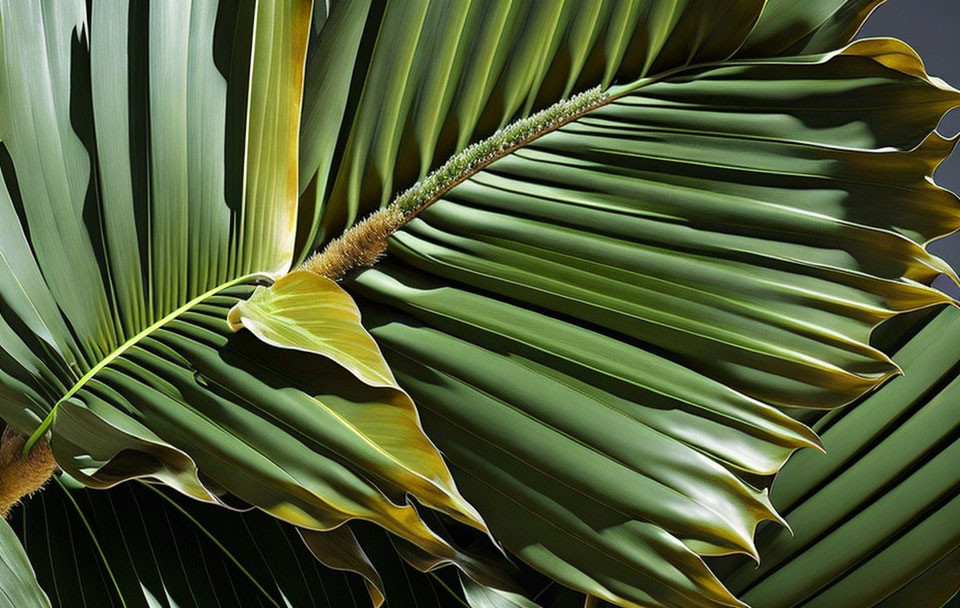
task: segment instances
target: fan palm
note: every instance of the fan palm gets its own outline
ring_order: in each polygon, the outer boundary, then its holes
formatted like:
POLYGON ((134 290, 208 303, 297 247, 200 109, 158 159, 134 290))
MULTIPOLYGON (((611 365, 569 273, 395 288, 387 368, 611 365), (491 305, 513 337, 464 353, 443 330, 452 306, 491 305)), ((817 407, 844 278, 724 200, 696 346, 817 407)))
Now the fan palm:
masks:
MULTIPOLYGON (((66 480, 102 490, 133 479, 165 484, 194 499, 236 508, 253 507, 297 528, 320 562, 364 575, 373 601, 381 602, 399 565, 377 567, 387 546, 420 571, 454 563, 469 577, 455 598, 476 603, 519 602, 536 576, 620 606, 742 606, 743 574, 721 583, 705 559, 736 553, 759 557, 753 535, 761 521, 782 519, 768 493, 770 481, 795 450, 821 445, 808 412, 844 406, 903 371, 871 338, 874 328, 894 316, 952 301, 929 285, 940 273, 957 276, 924 245, 960 227, 957 198, 934 184, 931 174, 954 145, 934 131, 942 115, 960 103, 960 92, 926 74, 918 56, 899 40, 875 39, 847 44, 878 0, 685 0, 523 3, 434 1, 111 3, 0 1, 0 414, 26 449, 10 466, 39 466, 46 442, 66 480)), ((41 603, 19 547, 4 528, 2 545, 24 605, 41 603)), ((122 603, 176 604, 162 577, 131 592, 128 579, 114 589, 122 603)))

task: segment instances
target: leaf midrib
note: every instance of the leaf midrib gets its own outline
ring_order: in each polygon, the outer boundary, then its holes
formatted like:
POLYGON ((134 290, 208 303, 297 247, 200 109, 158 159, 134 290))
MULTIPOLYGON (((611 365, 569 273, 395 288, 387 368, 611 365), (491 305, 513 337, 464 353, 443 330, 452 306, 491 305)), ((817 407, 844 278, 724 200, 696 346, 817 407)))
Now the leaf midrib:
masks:
POLYGON ((269 275, 262 273, 251 273, 231 280, 221 284, 195 297, 142 330, 109 353, 81 377, 54 405, 46 417, 28 439, 23 448, 23 457, 27 456, 32 448, 46 432, 53 423, 60 404, 71 398, 81 389, 98 373, 135 345, 158 329, 175 319, 185 312, 220 292, 235 286, 258 280, 273 281, 269 275))

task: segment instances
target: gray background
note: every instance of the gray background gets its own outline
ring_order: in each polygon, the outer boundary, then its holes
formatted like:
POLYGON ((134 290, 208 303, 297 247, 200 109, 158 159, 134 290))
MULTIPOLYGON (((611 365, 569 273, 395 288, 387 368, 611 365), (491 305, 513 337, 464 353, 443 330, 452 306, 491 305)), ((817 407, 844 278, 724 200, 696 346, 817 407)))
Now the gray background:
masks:
MULTIPOLYGON (((922 57, 929 73, 942 78, 960 89, 960 0, 889 0, 872 14, 858 37, 892 36, 899 38, 911 45, 922 57)), ((938 184, 960 193, 960 148, 940 166, 936 176, 938 184)), ((954 268, 960 269, 960 232, 935 242, 930 247, 931 251, 947 260, 954 268)), ((939 129, 942 134, 953 137, 960 129, 960 107, 945 117, 939 129)), ((935 284, 960 299, 960 290, 944 277, 940 277, 935 284)))

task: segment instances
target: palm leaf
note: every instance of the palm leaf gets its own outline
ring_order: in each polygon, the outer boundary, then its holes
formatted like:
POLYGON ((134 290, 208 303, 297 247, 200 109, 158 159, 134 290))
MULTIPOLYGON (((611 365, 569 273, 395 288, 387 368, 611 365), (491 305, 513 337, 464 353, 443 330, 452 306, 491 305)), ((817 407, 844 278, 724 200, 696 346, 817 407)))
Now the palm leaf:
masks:
POLYGON ((957 227, 956 198, 932 184, 932 171, 953 146, 933 131, 942 114, 960 102, 957 92, 926 75, 914 53, 897 41, 870 41, 839 50, 876 3, 822 0, 801 11, 788 2, 643 0, 592 4, 582 12, 579 3, 316 3, 312 16, 305 2, 193 8, 186 28, 165 4, 141 8, 2 7, 0 249, 3 417, 25 432, 53 419, 52 444, 67 471, 85 483, 105 488, 131 477, 153 477, 206 501, 239 499, 306 528, 326 530, 358 517, 377 522, 435 561, 465 564, 465 556, 421 519, 407 492, 424 505, 485 529, 459 492, 399 385, 410 391, 467 498, 508 550, 565 585, 624 606, 741 606, 704 563, 703 556, 755 552, 753 533, 760 521, 779 518, 758 477, 774 474, 794 450, 818 444, 815 434, 779 408, 831 408, 851 401, 900 371, 869 339, 875 326, 896 314, 949 301, 927 284, 947 267, 922 247, 957 227), (346 282, 394 370, 386 384, 371 386, 326 343, 323 311, 343 307, 343 294, 323 280, 291 294, 261 289, 258 301, 248 300, 255 277, 272 277, 456 153, 517 118, 599 84, 603 103, 564 127, 554 122, 493 156, 391 239, 389 261, 346 282), (223 320, 233 307, 232 325, 254 327, 282 350, 229 330, 223 320), (103 61, 126 53, 129 69, 110 72, 103 61), (389 427, 368 416, 405 409, 389 427), (302 76, 305 94, 300 141, 296 129, 302 76), (321 306, 297 311, 313 295, 321 306))
POLYGON ((109 492, 98 492, 61 481, 37 497, 15 516, 12 523, 22 536, 27 553, 37 569, 39 580, 59 607, 86 606, 109 607, 244 606, 269 608, 291 606, 366 607, 366 594, 357 577, 325 568, 313 560, 294 529, 260 512, 233 513, 139 483, 128 484, 109 492))
POLYGON ((802 4, 788 0, 768 0, 760 19, 738 52, 739 56, 750 57, 793 56, 826 52, 841 47, 853 38, 869 15, 887 0, 811 0, 802 4))
POLYGON ((739 0, 722 4, 692 0, 656 0, 577 2, 560 0, 545 2, 414 2, 333 2, 330 15, 311 41, 306 77, 301 153, 301 185, 306 204, 314 206, 316 220, 311 231, 322 239, 334 237, 359 216, 388 200, 456 152, 516 118, 595 85, 629 81, 685 64, 724 59, 736 50, 752 28, 765 2, 758 0, 739 0), (339 52, 330 61, 330 51, 336 44, 339 52))
MULTIPOLYGON (((438 452, 422 431, 410 399, 395 385, 370 386, 345 367, 280 353, 247 335, 234 338, 225 320, 227 310, 250 294, 248 283, 284 273, 295 253, 298 122, 311 3, 292 0, 275 4, 197 2, 186 13, 169 4, 8 3, 0 6, 2 34, 0 133, 5 159, 0 197, 0 269, 3 419, 37 440, 49 427, 54 454, 63 469, 89 486, 108 487, 135 476, 162 480, 203 501, 222 501, 225 493, 308 529, 328 529, 356 517, 374 519, 431 552, 443 555, 450 549, 420 521, 413 499, 481 527, 474 511, 461 499, 438 452), (374 411, 390 414, 391 425, 380 425, 374 411)), ((374 344, 353 355, 389 374, 374 344)), ((355 335, 366 335, 355 317, 344 322, 355 335)), ((345 295, 335 285, 328 295, 334 305, 345 295)))
POLYGON ((538 608, 535 603, 524 596, 488 587, 483 587, 465 576, 462 580, 462 585, 466 599, 471 608, 538 608))
POLYGON ((906 372, 866 399, 823 419, 814 428, 820 432, 828 454, 800 453, 785 466, 773 487, 772 500, 788 521, 793 532, 767 530, 758 539, 763 556, 759 567, 743 562, 724 577, 726 584, 755 608, 806 606, 821 608, 852 606, 891 608, 895 606, 940 606, 957 592, 960 545, 960 473, 956 466, 960 444, 960 414, 955 406, 960 385, 957 376, 960 357, 960 311, 952 307, 942 311, 893 356, 906 372))
POLYGON ((889 358, 868 343, 873 327, 896 314, 949 300, 925 285, 948 267, 924 251, 922 244, 957 228, 956 198, 933 185, 929 176, 953 145, 932 132, 944 112, 958 103, 957 92, 927 78, 913 52, 898 42, 877 40, 856 44, 839 53, 778 60, 739 61, 681 72, 631 89, 611 103, 492 164, 442 197, 392 238, 388 259, 349 283, 391 365, 420 408, 428 432, 451 462, 457 482, 506 548, 563 583, 622 605, 687 606, 737 605, 697 556, 753 551, 752 532, 759 521, 777 517, 763 490, 752 486, 750 475, 772 475, 795 449, 816 443, 815 437, 776 407, 827 408, 842 405, 899 371, 889 358))
POLYGON ((355 534, 358 543, 369 557, 371 566, 378 574, 381 594, 386 598, 386 607, 434 608, 469 608, 459 587, 457 570, 453 568, 445 568, 427 573, 419 571, 408 564, 397 550, 399 540, 380 528, 364 522, 352 522, 350 526, 351 534, 355 534))
POLYGON ((385 202, 453 154, 521 116, 596 85, 608 87, 689 65, 725 59, 734 54, 749 56, 799 55, 832 51, 849 41, 869 14, 882 0, 817 0, 800 4, 786 0, 738 0, 722 3, 693 0, 600 0, 584 4, 563 0, 533 3, 499 2, 371 2, 316 3, 317 26, 311 39, 306 71, 300 154, 300 190, 304 194, 303 239, 331 239, 363 213, 385 202))
MULTIPOLYGON (((456 104, 463 82, 495 83, 489 117, 495 127, 536 108, 542 82, 629 83, 610 88, 611 102, 472 173, 393 237, 387 261, 348 282, 400 381, 421 408, 428 431, 452 463, 458 483, 508 550, 565 584, 622 605, 737 605, 699 556, 754 551, 752 536, 758 522, 778 517, 754 477, 775 473, 794 449, 815 444, 815 435, 776 409, 842 406, 900 371, 869 339, 875 326, 897 314, 950 300, 926 285, 948 267, 922 247, 957 228, 956 198, 932 184, 932 171, 953 146, 933 131, 942 115, 960 101, 954 89, 926 76, 915 53, 897 41, 870 41, 822 55, 790 55, 829 50, 853 34, 874 4, 822 2, 805 10, 773 2, 763 15, 738 2, 717 39, 701 20, 712 8, 694 2, 675 12, 653 1, 640 4, 638 47, 585 78, 573 60, 569 79, 511 74, 509 61, 491 80, 453 59, 446 87, 431 87, 440 41, 452 39, 455 58, 473 37, 449 35, 444 13, 408 4, 388 7, 352 39, 362 51, 350 78, 357 109, 349 129, 304 134, 305 158, 324 159, 302 189, 322 202, 318 234, 323 238, 436 165, 435 129, 452 124, 460 135, 447 141, 450 152, 483 135, 482 122, 456 104), (763 53, 785 57, 711 62, 738 51, 743 58, 763 53), (418 164, 399 155, 410 148, 421 150, 418 164), (784 47, 761 51, 770 38, 788 41, 784 47), (735 27, 760 17, 752 35, 735 27), (698 55, 708 39, 719 55, 698 55)), ((506 20, 528 39, 551 23, 536 48, 551 54, 554 34, 571 46, 563 22, 532 13, 533 19, 506 20)), ((596 41, 608 30, 600 19, 596 41)))
POLYGON ((0 605, 4 608, 49 608, 50 604, 49 600, 38 584, 35 573, 19 540, 6 520, 0 520, 0 605))
MULTIPOLYGON (((311 557, 311 545, 301 542, 301 534, 320 534, 299 530, 256 511, 233 512, 186 498, 173 492, 142 483, 125 484, 108 492, 89 490, 64 476, 13 516, 11 523, 23 539, 27 555, 36 566, 38 579, 60 608, 77 606, 173 608, 177 606, 309 607, 363 608, 371 604, 358 575, 327 568, 311 557)), ((393 605, 415 608, 443 608, 464 603, 456 572, 450 568, 426 576, 402 562, 392 547, 397 541, 372 524, 362 526, 355 522, 351 525, 375 559, 382 590, 390 595, 393 605)))

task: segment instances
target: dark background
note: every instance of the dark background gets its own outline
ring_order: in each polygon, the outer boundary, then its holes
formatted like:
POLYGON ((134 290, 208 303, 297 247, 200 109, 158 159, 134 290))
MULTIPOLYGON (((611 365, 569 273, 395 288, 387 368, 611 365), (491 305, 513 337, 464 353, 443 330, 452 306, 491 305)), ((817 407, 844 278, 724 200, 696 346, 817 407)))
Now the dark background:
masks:
MULTIPOLYGON (((931 75, 938 76, 960 89, 960 0, 889 0, 875 10, 858 37, 890 36, 900 38, 913 47, 924 60, 927 70, 931 75)), ((955 192, 960 192, 960 149, 940 166, 935 178, 939 184, 955 192)), ((955 268, 960 269, 960 232, 931 244, 930 251, 943 258, 955 268)), ((960 129, 960 107, 944 117, 939 129, 942 134, 953 137, 960 129)), ((944 277, 940 277, 935 285, 960 299, 960 290, 944 277)))

